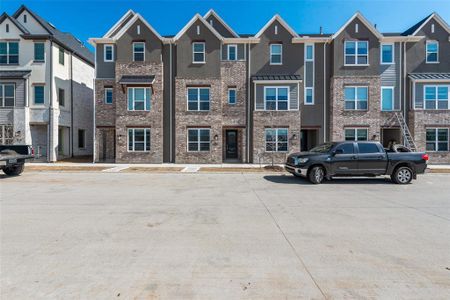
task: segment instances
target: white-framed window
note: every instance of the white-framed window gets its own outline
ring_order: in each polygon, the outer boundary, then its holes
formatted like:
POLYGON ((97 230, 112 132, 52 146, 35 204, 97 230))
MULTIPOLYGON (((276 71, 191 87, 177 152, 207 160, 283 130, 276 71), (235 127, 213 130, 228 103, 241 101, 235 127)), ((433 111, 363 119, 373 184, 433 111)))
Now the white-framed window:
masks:
POLYGON ((228 104, 236 104, 237 98, 237 89, 235 88, 228 88, 228 104))
POLYGON ((146 152, 150 151, 150 128, 128 128, 128 152, 146 152))
POLYGON ((368 129, 366 128, 345 128, 344 134, 345 136, 345 141, 367 141, 368 139, 368 129))
POLYGON ((0 125, 0 144, 3 145, 9 145, 13 144, 14 138, 14 129, 13 125, 0 125))
POLYGON ((426 151, 449 151, 449 128, 427 128, 426 131, 426 151))
POLYGON ((208 128, 189 128, 188 131, 187 141, 188 143, 188 152, 197 152, 210 151, 210 129, 208 128))
POLYGON ((233 44, 234 45, 227 45, 227 49, 228 59, 230 61, 236 61, 237 59, 237 45, 233 44))
POLYGON ((367 110, 368 108, 368 87, 366 86, 347 86, 344 88, 344 92, 345 110, 367 110))
POLYGON ((424 85, 424 108, 432 110, 433 109, 450 109, 449 103, 450 103, 449 99, 450 95, 449 94, 450 86, 440 85, 424 85))
POLYGON ((344 65, 352 66, 353 65, 367 65, 369 64, 368 53, 368 41, 345 41, 344 44, 344 65))
POLYGON ((265 86, 264 89, 264 110, 289 110, 289 94, 290 90, 289 86, 265 86))
POLYGON ((193 63, 205 63, 205 42, 194 42, 192 43, 193 59, 193 63))
POLYGON ((288 150, 288 129, 286 128, 266 128, 265 131, 265 151, 268 152, 287 152, 288 150))
POLYGON ((0 65, 9 64, 18 64, 19 62, 19 43, 17 42, 13 42, 1 41, 0 44, 0 65))
POLYGON ((210 107, 210 88, 208 87, 188 87, 187 90, 187 110, 190 111, 209 111, 210 107))
POLYGON ((394 110, 394 87, 381 87, 381 110, 384 111, 390 111, 394 110))
POLYGON ((113 102, 113 88, 109 87, 105 88, 104 89, 104 103, 107 104, 112 104, 113 102))
POLYGON ((81 149, 85 149, 86 147, 86 139, 85 130, 83 129, 78 129, 78 148, 81 149))
POLYGON ((305 61, 314 61, 314 44, 306 44, 305 47, 305 61))
POLYGON ((305 87, 305 91, 304 104, 307 105, 313 105, 314 103, 314 88, 312 87, 305 87))
POLYGON ((381 45, 380 58, 381 64, 393 64, 394 62, 394 43, 382 43, 381 45))
POLYGON ((104 62, 113 62, 114 60, 114 45, 111 45, 107 44, 105 45, 104 46, 104 62))
POLYGON ((133 61, 144 61, 145 59, 145 43, 143 42, 134 42, 133 45, 133 61))
POLYGON ((11 83, 1 83, 0 86, 0 107, 14 107, 15 105, 15 84, 11 83))
POLYGON ((438 63, 439 61, 439 42, 437 41, 427 41, 426 44, 426 63, 438 63))
POLYGON ((34 62, 45 62, 45 43, 43 42, 35 42, 34 45, 34 62))
POLYGON ((128 110, 131 111, 150 111, 151 107, 151 88, 147 87, 129 87, 127 88, 128 92, 128 110))
POLYGON ((273 65, 281 65, 282 63, 282 53, 283 45, 281 44, 270 44, 270 64, 273 65))

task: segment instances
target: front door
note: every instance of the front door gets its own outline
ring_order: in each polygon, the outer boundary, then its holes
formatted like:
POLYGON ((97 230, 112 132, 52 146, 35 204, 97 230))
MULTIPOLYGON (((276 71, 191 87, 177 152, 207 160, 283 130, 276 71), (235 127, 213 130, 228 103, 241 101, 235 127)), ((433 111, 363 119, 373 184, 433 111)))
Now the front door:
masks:
POLYGON ((238 131, 236 130, 226 130, 226 145, 225 158, 228 159, 237 159, 238 157, 238 131))

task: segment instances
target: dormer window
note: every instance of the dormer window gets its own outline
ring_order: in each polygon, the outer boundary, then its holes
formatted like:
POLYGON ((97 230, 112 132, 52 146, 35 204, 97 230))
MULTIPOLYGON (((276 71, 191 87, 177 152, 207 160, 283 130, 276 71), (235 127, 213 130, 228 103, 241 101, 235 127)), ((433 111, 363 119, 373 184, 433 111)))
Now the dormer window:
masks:
POLYGON ((348 66, 357 65, 368 65, 368 41, 345 41, 344 46, 344 52, 345 58, 344 65, 350 65, 348 66))
POLYGON ((195 42, 192 44, 193 54, 193 63, 205 63, 205 43, 203 42, 195 42))
POLYGON ((145 57, 145 43, 143 42, 134 42, 133 45, 133 61, 144 61, 145 57))
POLYGON ((270 64, 273 65, 281 65, 282 63, 282 44, 271 44, 270 47, 270 64))
POLYGON ((105 45, 104 48, 104 61, 107 62, 113 62, 114 58, 114 46, 112 45, 105 45))
POLYGON ((438 53, 439 51, 439 43, 436 41, 427 41, 426 44, 426 63, 438 63, 439 57, 438 53))

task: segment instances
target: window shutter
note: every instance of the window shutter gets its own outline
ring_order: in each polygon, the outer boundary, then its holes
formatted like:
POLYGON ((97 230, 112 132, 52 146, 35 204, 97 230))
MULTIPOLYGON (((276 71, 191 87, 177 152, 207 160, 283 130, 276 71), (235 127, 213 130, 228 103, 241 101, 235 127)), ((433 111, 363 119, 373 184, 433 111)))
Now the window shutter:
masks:
POLYGON ((151 91, 150 93, 151 88, 147 88, 146 90, 145 88, 145 108, 146 110, 150 110, 151 104, 151 91))

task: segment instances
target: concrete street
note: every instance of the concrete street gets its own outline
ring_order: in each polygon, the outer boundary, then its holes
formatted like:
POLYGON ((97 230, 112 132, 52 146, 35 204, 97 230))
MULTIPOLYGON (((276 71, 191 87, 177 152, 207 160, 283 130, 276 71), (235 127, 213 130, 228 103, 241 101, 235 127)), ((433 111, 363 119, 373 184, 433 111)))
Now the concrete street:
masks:
POLYGON ((290 175, 262 173, 111 173, 96 171, 66 172, 43 171, 39 172, 25 172, 22 176, 9 178, 0 175, 1 243, 1 299, 356 299, 450 299, 450 174, 425 174, 408 186, 393 185, 386 179, 341 179, 316 186, 290 175))

